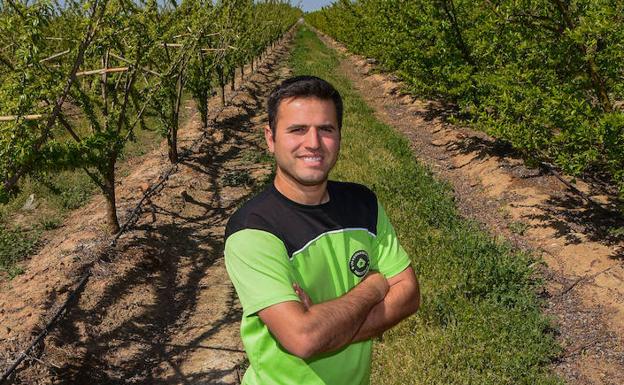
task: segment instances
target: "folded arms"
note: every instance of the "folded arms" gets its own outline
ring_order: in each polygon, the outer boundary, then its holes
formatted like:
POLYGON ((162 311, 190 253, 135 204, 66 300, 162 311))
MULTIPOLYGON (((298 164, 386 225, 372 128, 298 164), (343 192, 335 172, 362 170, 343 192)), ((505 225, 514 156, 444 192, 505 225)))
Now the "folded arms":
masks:
POLYGON ((333 351, 352 343, 369 339, 382 333, 416 311, 420 302, 419 286, 412 267, 408 267, 400 273, 388 279, 378 272, 369 273, 358 285, 342 296, 327 302, 313 304, 309 297, 300 287, 294 287, 302 302, 292 301, 282 302, 261 310, 258 315, 284 348, 293 354, 305 359, 321 353, 333 351))

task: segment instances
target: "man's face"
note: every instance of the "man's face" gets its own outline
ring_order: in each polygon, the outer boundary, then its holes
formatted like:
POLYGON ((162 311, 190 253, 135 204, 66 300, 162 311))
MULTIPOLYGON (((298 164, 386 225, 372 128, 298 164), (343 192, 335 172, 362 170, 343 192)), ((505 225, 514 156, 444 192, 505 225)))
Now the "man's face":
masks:
POLYGON ((276 160, 278 177, 283 177, 299 185, 306 186, 314 186, 325 182, 329 172, 336 162, 340 146, 340 134, 335 106, 332 100, 325 100, 311 97, 303 98, 290 98, 282 100, 277 111, 277 122, 274 136, 269 127, 265 127, 265 136, 269 150, 274 154, 276 160))

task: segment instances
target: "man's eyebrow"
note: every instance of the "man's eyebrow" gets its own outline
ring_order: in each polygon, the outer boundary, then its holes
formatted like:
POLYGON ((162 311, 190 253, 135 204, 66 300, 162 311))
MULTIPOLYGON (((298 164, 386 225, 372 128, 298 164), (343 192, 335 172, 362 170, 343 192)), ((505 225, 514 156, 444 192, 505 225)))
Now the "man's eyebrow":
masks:
POLYGON ((287 127, 288 130, 303 128, 307 128, 308 126, 309 125, 299 124, 294 124, 287 127))
MULTIPOLYGON (((309 127, 310 127, 310 125, 300 124, 294 124, 287 127, 287 130, 301 129, 301 128, 305 129, 309 127)), ((335 129, 335 126, 332 124, 322 124, 317 126, 317 127, 323 129, 335 129)))

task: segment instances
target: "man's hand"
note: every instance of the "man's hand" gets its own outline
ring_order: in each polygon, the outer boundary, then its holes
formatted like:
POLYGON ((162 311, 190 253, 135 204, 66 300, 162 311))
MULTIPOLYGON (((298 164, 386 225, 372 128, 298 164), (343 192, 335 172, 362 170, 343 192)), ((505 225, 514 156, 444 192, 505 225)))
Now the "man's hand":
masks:
MULTIPOLYGON (((404 318, 412 314, 418 309, 420 302, 419 286, 413 270, 410 266, 402 272, 394 276, 388 280, 378 273, 373 271, 366 276, 360 285, 366 281, 370 288, 379 290, 379 293, 384 295, 384 299, 372 308, 366 319, 351 342, 356 342, 368 339, 379 335, 399 322, 404 318)), ((303 289, 296 282, 293 286, 303 305, 307 311, 313 304, 311 299, 303 289)))
POLYGON ((285 349, 302 358, 309 358, 320 353, 336 350, 350 343, 374 306, 384 299, 389 286, 384 276, 374 271, 347 293, 336 299, 318 304, 313 304, 309 296, 297 285, 293 286, 302 302, 288 301, 273 305, 260 311, 258 315, 285 349))
MULTIPOLYGON (((373 290, 377 290, 382 299, 384 298, 389 289, 389 285, 388 282, 383 275, 375 271, 370 271, 367 275, 360 283, 361 286, 366 280, 366 285, 368 286, 373 290)), ((300 287, 298 283, 293 283, 293 288, 300 299, 302 304, 307 312, 313 304, 311 299, 307 293, 300 287)))
POLYGON ((373 289, 377 290, 380 297, 380 302, 385 297, 389 289, 389 285, 387 280, 384 275, 376 271, 370 271, 365 277, 358 285, 369 285, 373 289))
POLYGON ((304 307, 307 312, 313 304, 312 300, 311 299, 305 291, 300 287, 298 283, 293 283, 293 288, 300 299, 302 304, 304 307))
POLYGON ((373 307, 352 342, 363 341, 382 334, 382 333, 395 325, 403 319, 416 312, 420 304, 420 291, 418 282, 413 269, 410 266, 403 271, 387 280, 390 288, 383 300, 373 307))

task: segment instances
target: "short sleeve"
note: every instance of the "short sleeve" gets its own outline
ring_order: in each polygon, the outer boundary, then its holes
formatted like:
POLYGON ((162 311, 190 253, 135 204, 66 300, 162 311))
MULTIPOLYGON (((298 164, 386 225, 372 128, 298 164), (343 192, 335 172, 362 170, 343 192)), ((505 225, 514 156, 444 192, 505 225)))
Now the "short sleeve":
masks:
POLYGON ((292 287, 294 280, 291 267, 289 263, 286 250, 282 242, 272 234, 266 231, 251 229, 245 229, 236 232, 228 237, 225 244, 225 263, 227 271, 234 285, 242 305, 244 316, 250 316, 267 307, 281 302, 293 300, 300 301, 292 287))
POLYGON ((378 203, 377 234, 375 241, 375 250, 374 254, 377 260, 377 264, 376 269, 387 278, 397 275, 410 265, 410 259, 408 255, 399 243, 396 233, 389 220, 385 211, 380 203, 378 203))

